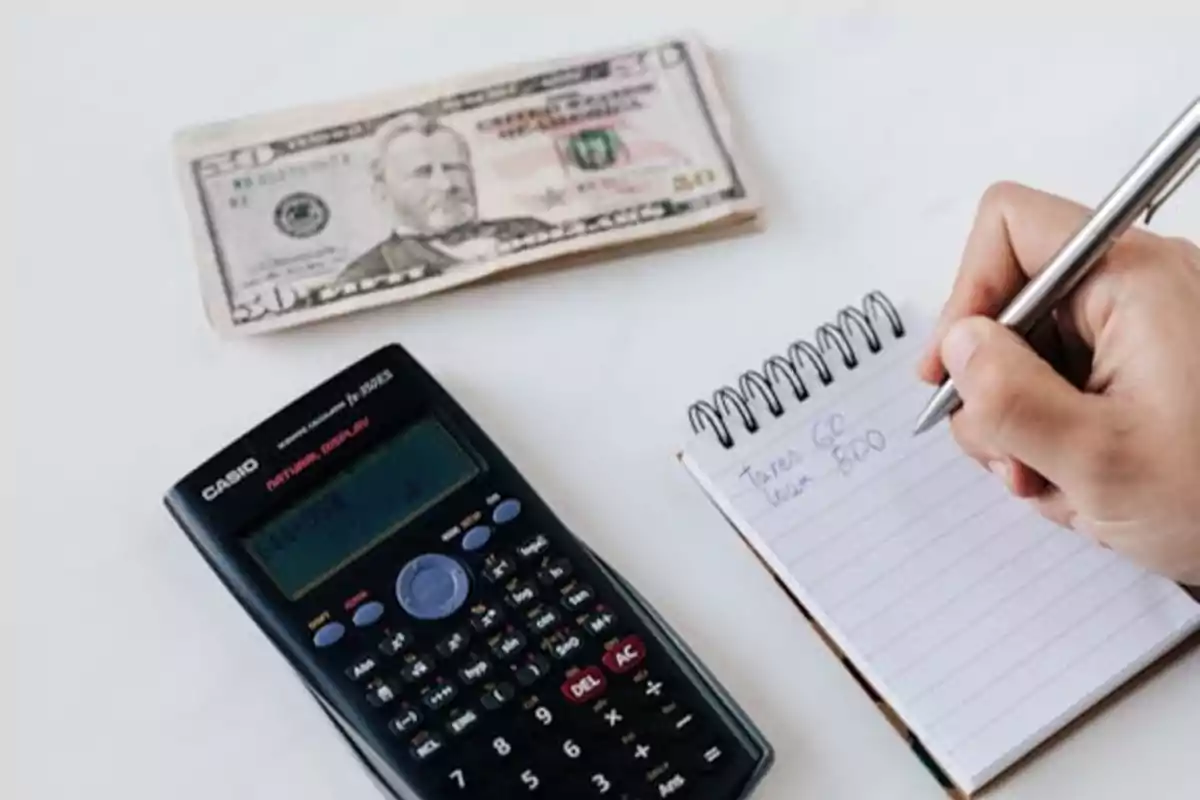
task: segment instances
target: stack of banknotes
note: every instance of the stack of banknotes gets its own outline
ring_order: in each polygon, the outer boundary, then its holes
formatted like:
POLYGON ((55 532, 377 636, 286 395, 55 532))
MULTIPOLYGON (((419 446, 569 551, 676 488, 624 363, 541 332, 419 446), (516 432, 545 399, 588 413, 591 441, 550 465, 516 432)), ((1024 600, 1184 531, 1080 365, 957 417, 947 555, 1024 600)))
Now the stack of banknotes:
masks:
POLYGON ((251 334, 287 328, 370 308, 414 299, 521 267, 612 255, 644 245, 674 242, 685 236, 736 229, 754 221, 759 210, 708 48, 693 38, 681 37, 616 51, 506 68, 437 85, 193 127, 177 133, 173 149, 189 218, 206 315, 221 334, 251 334))

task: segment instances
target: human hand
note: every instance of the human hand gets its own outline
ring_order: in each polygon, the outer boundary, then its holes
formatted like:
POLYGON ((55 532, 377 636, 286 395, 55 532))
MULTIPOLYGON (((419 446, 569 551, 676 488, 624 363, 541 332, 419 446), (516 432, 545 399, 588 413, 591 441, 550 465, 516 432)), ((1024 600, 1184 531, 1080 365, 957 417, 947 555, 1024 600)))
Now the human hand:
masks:
POLYGON ((1044 357, 993 319, 1082 223, 1089 210, 1067 200, 1013 183, 1000 183, 986 191, 964 251, 961 268, 919 369, 922 379, 938 384, 948 371, 964 404, 949 421, 956 441, 970 455, 1002 477, 1013 494, 1031 500, 1046 518, 1091 536, 1145 566, 1186 584, 1200 585, 1200 249, 1185 240, 1165 238, 1137 228, 1123 236, 1032 339, 1044 357))

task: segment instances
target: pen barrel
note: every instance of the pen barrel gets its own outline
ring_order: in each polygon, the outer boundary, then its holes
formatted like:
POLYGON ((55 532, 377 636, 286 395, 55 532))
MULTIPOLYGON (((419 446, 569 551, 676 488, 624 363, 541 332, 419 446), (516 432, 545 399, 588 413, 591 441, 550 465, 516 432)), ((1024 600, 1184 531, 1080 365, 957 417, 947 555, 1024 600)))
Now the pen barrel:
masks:
POLYGON ((1104 256, 1115 241, 1131 227, 1137 218, 1189 164, 1200 155, 1200 98, 1198 98, 1152 146, 1134 168, 1129 172, 1076 233, 1029 282, 998 318, 998 321, 1024 336, 1062 300, 1066 297, 1104 256))

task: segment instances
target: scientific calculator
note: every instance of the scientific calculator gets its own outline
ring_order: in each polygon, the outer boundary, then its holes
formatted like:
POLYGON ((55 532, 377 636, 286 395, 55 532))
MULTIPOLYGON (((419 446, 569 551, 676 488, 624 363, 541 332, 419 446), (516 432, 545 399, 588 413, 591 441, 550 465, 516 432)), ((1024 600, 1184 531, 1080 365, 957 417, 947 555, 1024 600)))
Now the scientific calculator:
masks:
POLYGON ((773 761, 771 747, 669 627, 625 581, 567 529, 486 434, 416 360, 396 344, 375 351, 275 414, 183 478, 165 495, 166 506, 213 570, 290 664, 386 794, 406 800, 495 799, 729 800, 748 796, 773 761))

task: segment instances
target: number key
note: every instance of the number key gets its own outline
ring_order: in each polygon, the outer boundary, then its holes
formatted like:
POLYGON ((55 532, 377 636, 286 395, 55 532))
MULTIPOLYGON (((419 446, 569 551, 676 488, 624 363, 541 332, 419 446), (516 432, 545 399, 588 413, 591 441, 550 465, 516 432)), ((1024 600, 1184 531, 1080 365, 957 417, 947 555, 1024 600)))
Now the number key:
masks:
POLYGON ((574 739, 568 738, 563 742, 561 749, 562 753, 569 759, 579 759, 583 754, 583 749, 574 739))
POLYGON ((563 775, 564 785, 555 787, 561 791, 561 797, 569 797, 573 800, 577 798, 608 798, 612 800, 628 800, 632 797, 619 785, 618 772, 608 771, 608 767, 596 762, 594 754, 584 756, 580 761, 572 763, 568 754, 566 761, 567 772, 563 775))
POLYGON ((459 792, 469 791, 473 784, 473 780, 468 781, 467 775, 462 768, 454 768, 448 772, 446 780, 450 788, 459 792))
POLYGON ((528 797, 540 796, 544 789, 544 783, 539 771, 532 769, 524 769, 519 776, 519 780, 514 796, 530 796, 528 797))
POLYGON ((555 714, 547 705, 541 704, 537 704, 530 712, 535 722, 538 727, 548 727, 552 725, 555 719, 555 714))
POLYGON ((512 754, 513 748, 508 739, 501 735, 494 738, 491 744, 493 751, 502 758, 508 757, 512 754))
POLYGON ((597 796, 607 796, 614 792, 613 784, 609 777, 603 772, 595 772, 590 775, 589 782, 590 794, 597 796))

